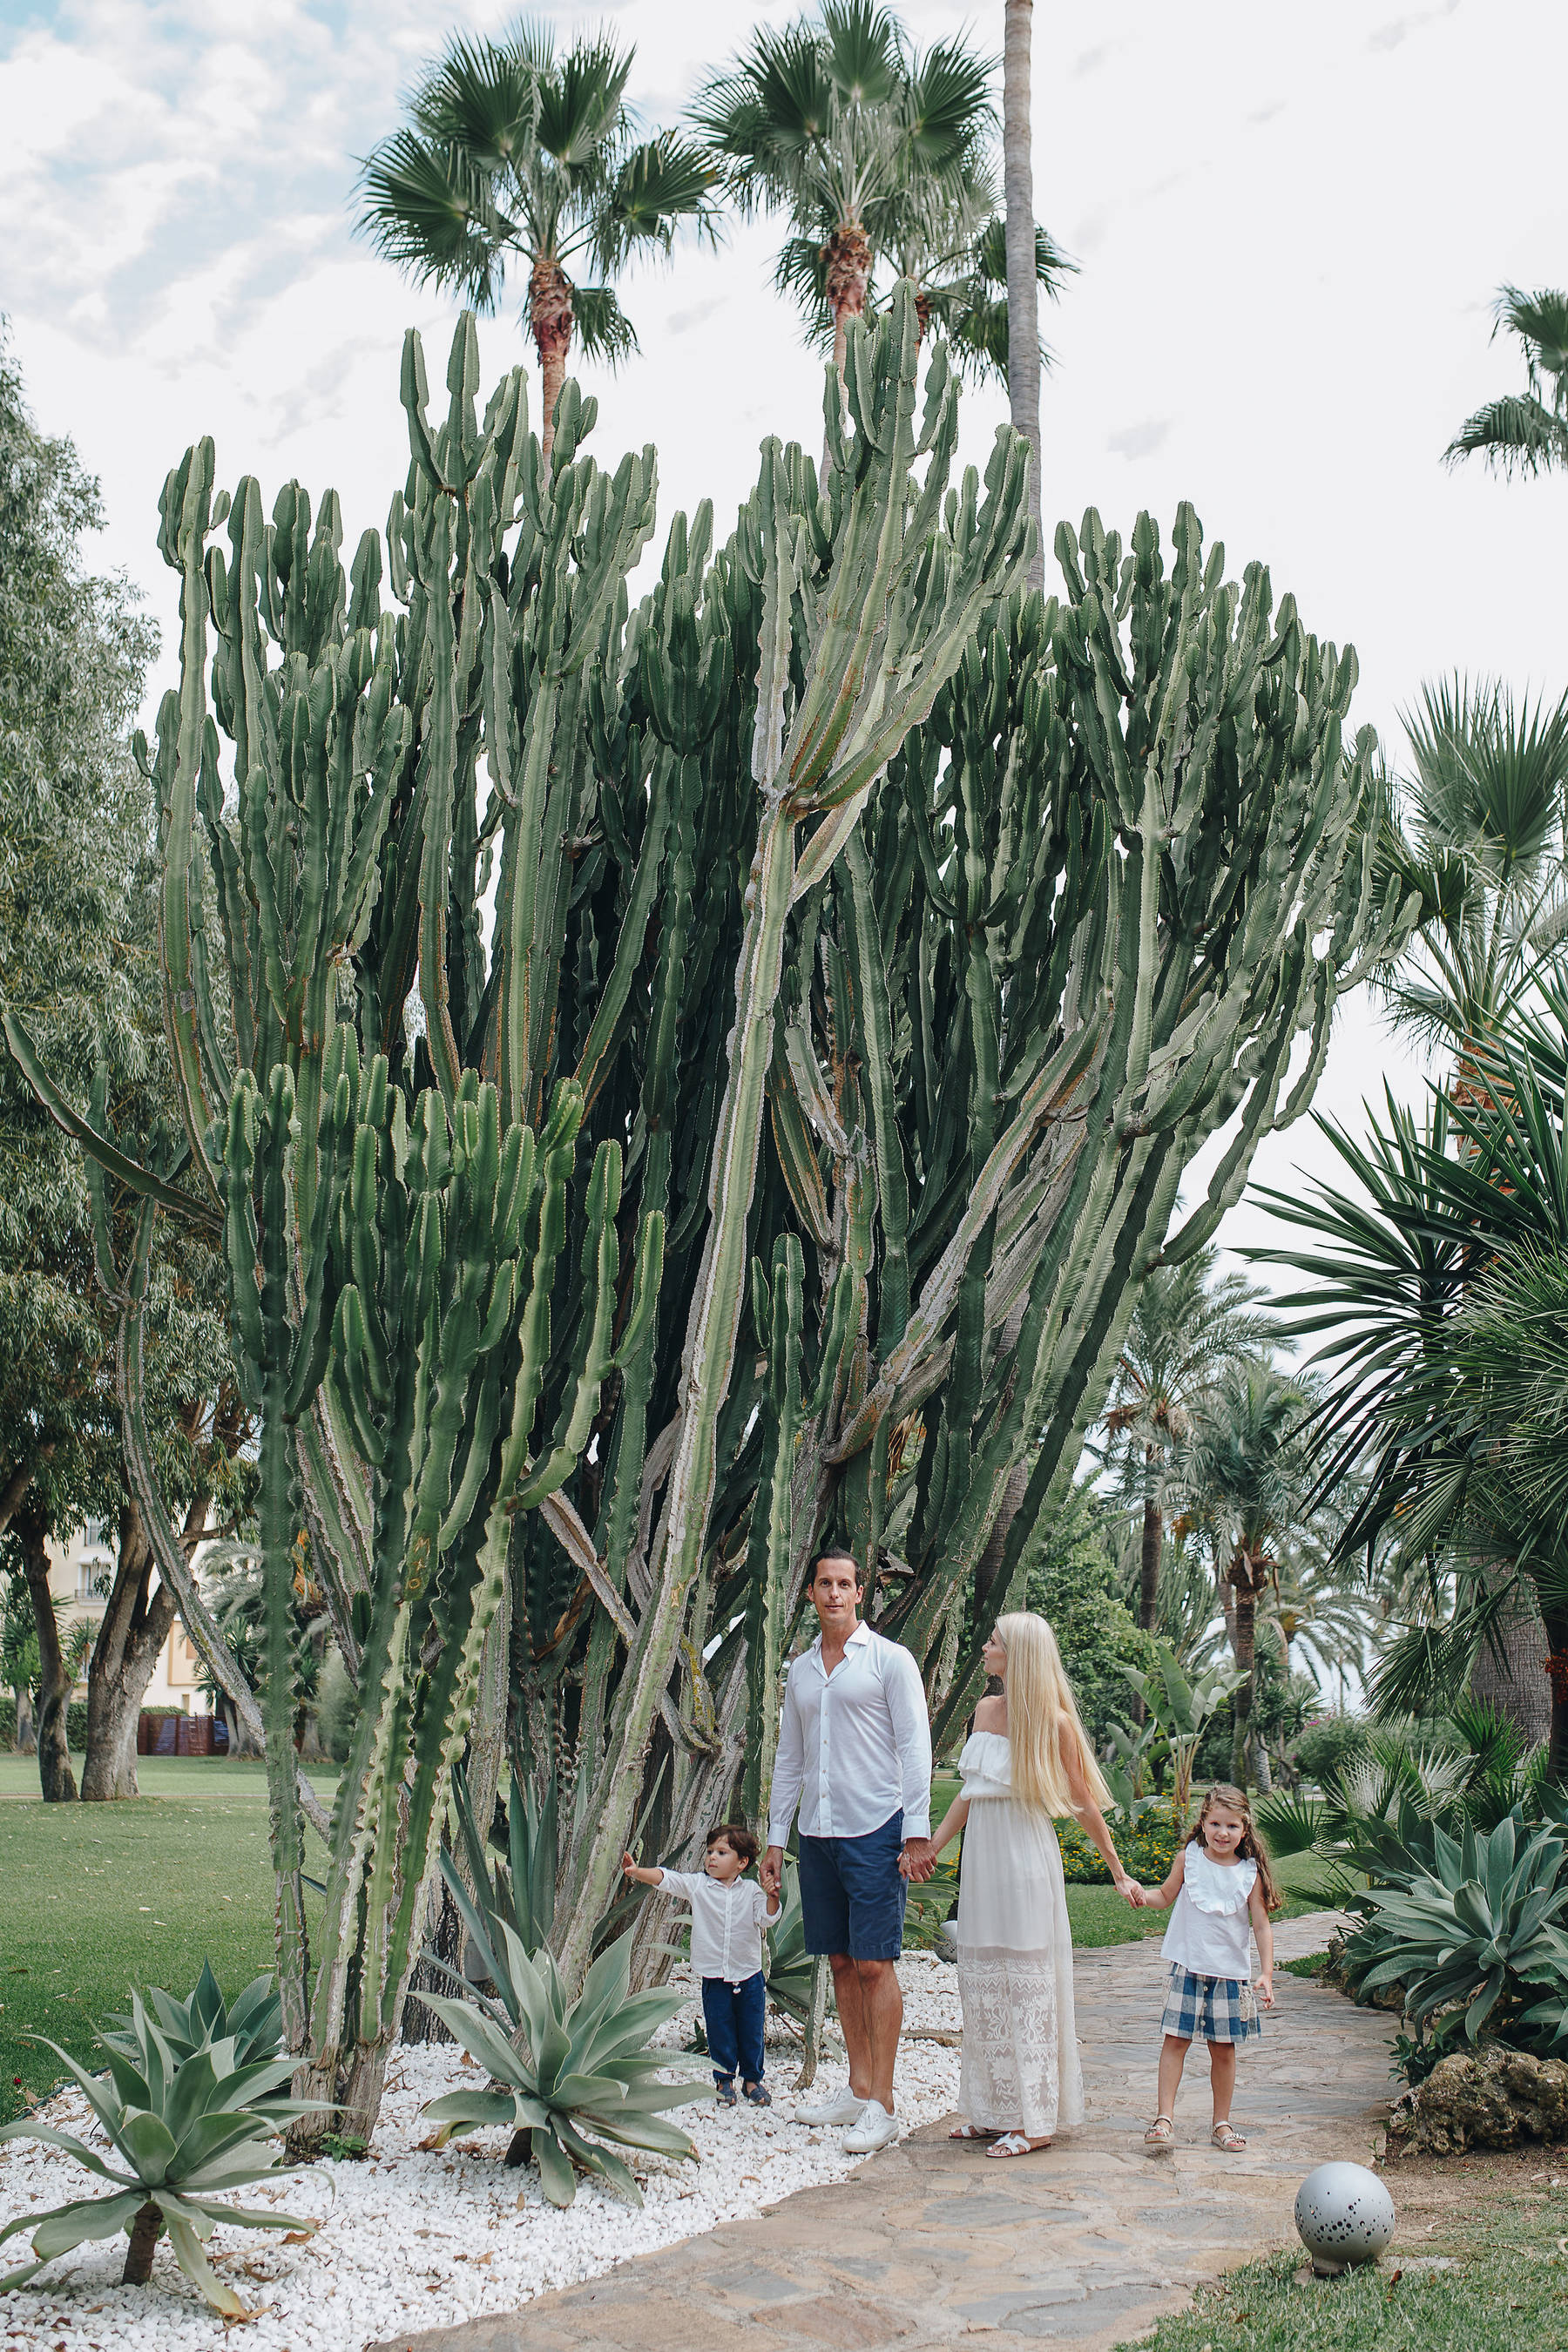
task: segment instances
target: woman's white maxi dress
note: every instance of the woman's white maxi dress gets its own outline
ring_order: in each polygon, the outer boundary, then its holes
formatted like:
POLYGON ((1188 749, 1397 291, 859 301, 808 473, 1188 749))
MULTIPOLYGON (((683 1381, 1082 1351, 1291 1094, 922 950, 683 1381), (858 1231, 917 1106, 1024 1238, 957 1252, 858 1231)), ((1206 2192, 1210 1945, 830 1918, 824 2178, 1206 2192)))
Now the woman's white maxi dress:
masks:
POLYGON ((1005 1735, 977 1732, 967 1740, 960 1759, 961 1793, 971 1804, 963 1835, 960 1896, 955 1925, 963 2027, 958 2108, 976 2126, 1043 2137, 1083 2120, 1083 2088, 1074 2019, 1071 1943, 1062 1865, 1054 1826, 1046 1814, 1012 1800, 1010 1741, 1005 1735))

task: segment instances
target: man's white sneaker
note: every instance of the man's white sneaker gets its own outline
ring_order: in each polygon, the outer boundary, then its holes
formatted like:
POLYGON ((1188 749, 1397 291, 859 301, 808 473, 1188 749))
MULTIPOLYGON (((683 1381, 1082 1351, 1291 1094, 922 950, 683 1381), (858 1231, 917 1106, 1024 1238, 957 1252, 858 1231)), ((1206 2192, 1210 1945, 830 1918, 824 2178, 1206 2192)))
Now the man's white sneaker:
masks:
POLYGON ((808 2126, 851 2125, 858 2121, 868 2103, 847 2086, 825 2103, 795 2110, 795 2121, 808 2126))
POLYGON ((843 2145, 845 2152, 858 2155, 874 2153, 896 2142, 902 2127, 897 2118, 874 2099, 867 2102, 858 2123, 847 2133, 843 2145))

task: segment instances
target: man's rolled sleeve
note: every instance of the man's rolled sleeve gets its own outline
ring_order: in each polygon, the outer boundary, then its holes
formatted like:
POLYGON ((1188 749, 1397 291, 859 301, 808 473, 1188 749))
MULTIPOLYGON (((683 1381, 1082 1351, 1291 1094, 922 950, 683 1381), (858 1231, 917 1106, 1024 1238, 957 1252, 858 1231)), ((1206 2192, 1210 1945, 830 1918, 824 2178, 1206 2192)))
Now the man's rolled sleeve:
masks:
POLYGON ((899 1757, 902 1787, 903 1835, 906 1839, 929 1837, 932 1753, 925 1693, 919 1669, 911 1654, 900 1645, 889 1645, 884 1688, 899 1757))

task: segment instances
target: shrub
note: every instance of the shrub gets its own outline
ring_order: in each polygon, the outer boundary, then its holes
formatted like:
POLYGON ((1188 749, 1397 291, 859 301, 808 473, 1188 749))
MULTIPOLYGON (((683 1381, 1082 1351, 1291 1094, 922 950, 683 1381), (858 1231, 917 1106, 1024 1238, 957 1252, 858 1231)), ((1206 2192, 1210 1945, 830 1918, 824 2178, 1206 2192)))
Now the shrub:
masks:
MULTIPOLYGON (((1144 1808, 1131 1825, 1112 1824, 1113 1840, 1125 1868, 1134 1879, 1152 1885, 1163 1882, 1169 1873, 1184 1832, 1170 1805, 1156 1802, 1144 1808)), ((1077 1822, 1069 1819, 1056 1824, 1067 1882, 1082 1885, 1110 1885, 1110 1874, 1097 1848, 1077 1822)))
POLYGON ((1357 1718, 1337 1713, 1308 1724, 1294 1743, 1293 1760, 1302 1776, 1323 1789, 1338 1780, 1343 1769, 1364 1759, 1368 1752, 1368 1727, 1357 1718))
POLYGON ((67 1716, 68 1745, 72 1753, 82 1753, 86 1750, 88 1736, 88 1704, 85 1699, 69 1701, 67 1716))
POLYGON ((15 1750, 16 1728, 16 1709, 15 1696, 8 1693, 0 1697, 0 1749, 9 1752, 15 1750))

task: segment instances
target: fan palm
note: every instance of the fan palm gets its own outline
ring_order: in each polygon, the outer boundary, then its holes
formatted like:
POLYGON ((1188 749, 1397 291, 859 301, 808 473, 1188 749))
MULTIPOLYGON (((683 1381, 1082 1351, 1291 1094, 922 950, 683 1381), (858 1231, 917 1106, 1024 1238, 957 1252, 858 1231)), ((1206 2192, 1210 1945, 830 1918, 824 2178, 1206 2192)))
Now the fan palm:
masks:
MULTIPOLYGON (((893 13, 878 0, 824 0, 819 17, 756 32, 746 53, 708 83, 694 104, 691 120, 742 214, 779 210, 791 226, 775 270, 775 285, 800 303, 810 337, 823 342, 842 381, 848 323, 875 305, 874 278, 879 262, 915 278, 924 323, 934 320, 950 336, 965 365, 1006 373, 1005 272, 991 156, 998 124, 989 89, 992 65, 954 38, 917 55, 893 13)), ((1036 263, 1053 289, 1068 263, 1039 231, 1036 263)))
POLYGON ((1211 1247, 1194 1253, 1177 1265, 1155 1267, 1140 1285, 1132 1318, 1117 1365, 1104 1422, 1110 1441, 1106 1453, 1129 1506, 1142 1508, 1142 1544, 1137 1619, 1145 1630, 1153 1630, 1157 1618, 1168 1477, 1177 1448, 1189 1433, 1194 1403, 1230 1365, 1259 1355, 1274 1334, 1274 1325, 1257 1309, 1260 1294, 1239 1275, 1215 1276, 1215 1251, 1211 1247))
POLYGON ((557 59, 548 28, 523 24, 499 41, 456 36, 413 90, 406 123, 374 148, 362 167, 359 229, 417 281, 452 289, 481 314, 500 307, 510 265, 526 274, 526 320, 541 363, 543 453, 551 449, 556 404, 574 338, 587 355, 615 364, 636 347, 635 332, 609 281, 637 250, 668 250, 679 224, 711 231, 713 171, 689 145, 668 134, 638 142, 624 97, 635 54, 601 37, 581 39, 557 59), (600 283, 583 283, 572 273, 583 265, 597 273, 600 283))
POLYGON ((1568 696, 1549 709, 1541 701, 1519 703, 1502 685, 1456 678, 1425 688, 1419 709, 1405 720, 1415 771, 1405 787, 1403 821, 1390 817, 1384 845, 1392 881, 1415 896, 1421 908, 1412 950, 1382 980, 1383 995, 1396 1025, 1452 1054, 1461 1073, 1472 1067, 1479 1043, 1490 1035, 1542 953, 1560 941, 1568 924, 1568 889, 1564 888, 1564 810, 1568 789, 1568 696))
POLYGON ((1526 390, 1490 401, 1467 419, 1444 456, 1451 465, 1477 454, 1507 476, 1551 471, 1568 462, 1568 293, 1548 289, 1531 293, 1505 286, 1496 301, 1493 334, 1506 330, 1522 345, 1526 369, 1526 390))
POLYGON ((1189 1434, 1180 1452, 1178 1475, 1196 1507, 1211 1518, 1228 1554, 1221 1571, 1235 1598, 1228 1616, 1236 1665, 1245 1678, 1236 1690, 1233 1705, 1232 1778, 1244 1786, 1255 1762, 1251 1726, 1257 1686, 1257 1622, 1258 1604, 1286 1544, 1307 1519, 1311 1482, 1301 1432, 1311 1404, 1306 1386, 1267 1364, 1247 1361, 1228 1368, 1194 1405, 1189 1434))
POLYGON ((1454 1603, 1432 1622, 1414 1625, 1386 1654, 1374 1685, 1382 1702, 1412 1707, 1446 1703, 1480 1667, 1523 1624, 1536 1656, 1507 1658, 1500 1695, 1529 1729, 1534 1725, 1542 1650, 1552 1687, 1551 1770, 1568 1766, 1568 1489, 1562 1467, 1562 1383, 1568 1362, 1568 1154, 1563 1137, 1563 1092, 1568 1075, 1568 995, 1543 981, 1540 1011, 1509 1010, 1507 1035, 1483 1047, 1476 1076, 1438 1090, 1426 1128, 1392 1104, 1363 1148, 1323 1122, 1363 1197, 1320 1185, 1307 1197, 1265 1196, 1303 1237, 1297 1247, 1255 1253, 1305 1276, 1303 1286, 1279 1302, 1299 1334, 1331 1333, 1318 1360, 1331 1367, 1331 1391, 1319 1423, 1325 1487, 1363 1464, 1366 1486, 1338 1546, 1342 1555, 1384 1547, 1394 1568, 1455 1583, 1454 1603))

